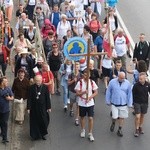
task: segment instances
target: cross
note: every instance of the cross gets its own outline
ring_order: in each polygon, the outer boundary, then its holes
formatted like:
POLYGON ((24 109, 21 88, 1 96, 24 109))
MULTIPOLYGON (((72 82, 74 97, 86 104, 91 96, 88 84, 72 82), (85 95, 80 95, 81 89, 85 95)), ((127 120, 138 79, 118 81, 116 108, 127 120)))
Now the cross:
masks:
MULTIPOLYGON (((73 57, 78 56, 86 56, 87 58, 87 83, 86 90, 88 91, 89 88, 89 75, 90 73, 89 74, 90 70, 89 66, 90 64, 90 56, 101 55, 105 55, 108 53, 106 52, 95 52, 97 53, 93 52, 90 52, 90 46, 91 42, 90 41, 92 40, 88 39, 88 49, 87 53, 83 54, 71 54, 68 56, 75 56, 73 57)), ((88 92, 87 93, 86 97, 88 100, 88 92)))

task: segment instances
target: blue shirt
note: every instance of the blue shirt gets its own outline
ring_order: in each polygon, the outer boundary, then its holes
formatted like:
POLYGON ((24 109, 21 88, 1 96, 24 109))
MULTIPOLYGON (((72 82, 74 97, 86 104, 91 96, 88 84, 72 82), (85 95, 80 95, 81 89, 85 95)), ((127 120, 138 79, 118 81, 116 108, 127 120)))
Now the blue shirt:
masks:
POLYGON ((10 101, 6 100, 6 96, 13 96, 13 94, 12 90, 8 87, 7 87, 3 89, 0 88, 0 113, 5 113, 10 111, 9 108, 9 102, 10 101))
POLYGON ((121 106, 128 105, 130 107, 132 107, 133 101, 132 96, 132 92, 131 85, 129 81, 125 79, 124 80, 121 84, 119 83, 118 78, 114 78, 116 79, 112 79, 109 83, 106 93, 106 103, 108 104, 112 104, 117 106, 121 106))
POLYGON ((55 27, 57 30, 57 26, 60 20, 60 12, 53 12, 51 16, 51 22, 55 27))
POLYGON ((97 36, 94 42, 94 45, 98 46, 97 47, 97 52, 102 52, 103 46, 103 37, 101 36, 97 36))

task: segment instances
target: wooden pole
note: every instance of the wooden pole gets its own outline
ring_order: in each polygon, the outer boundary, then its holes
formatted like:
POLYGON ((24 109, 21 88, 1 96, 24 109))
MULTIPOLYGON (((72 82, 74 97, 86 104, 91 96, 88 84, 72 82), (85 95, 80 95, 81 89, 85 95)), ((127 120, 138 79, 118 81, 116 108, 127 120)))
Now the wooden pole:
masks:
POLYGON ((88 100, 88 94, 89 84, 90 70, 89 66, 90 62, 90 49, 91 39, 89 37, 88 42, 88 46, 87 59, 87 84, 86 88, 87 92, 86 96, 86 100, 88 100))

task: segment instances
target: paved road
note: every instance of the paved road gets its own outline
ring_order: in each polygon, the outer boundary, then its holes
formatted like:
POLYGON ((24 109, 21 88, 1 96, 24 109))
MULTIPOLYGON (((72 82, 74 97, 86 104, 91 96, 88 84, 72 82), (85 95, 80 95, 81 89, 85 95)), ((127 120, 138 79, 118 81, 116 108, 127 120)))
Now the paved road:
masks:
MULTIPOLYGON (((49 134, 46 141, 39 140, 34 142, 30 140, 29 133, 28 119, 28 115, 26 115, 26 121, 22 126, 16 125, 13 121, 12 125, 14 125, 13 134, 11 135, 12 139, 12 144, 5 148, 9 150, 10 146, 12 150, 73 150, 80 150, 84 149, 89 150, 110 150, 108 149, 115 150, 134 150, 132 149, 141 150, 149 150, 150 145, 149 141, 150 137, 150 132, 149 128, 150 124, 150 114, 147 115, 144 127, 146 133, 138 138, 133 137, 134 127, 134 120, 133 122, 134 116, 130 113, 130 117, 125 121, 124 132, 124 137, 122 138, 117 137, 116 132, 112 133, 109 132, 109 128, 111 120, 109 113, 109 107, 105 105, 104 96, 104 89, 103 82, 101 82, 99 88, 99 95, 96 99, 95 113, 94 122, 94 134, 95 140, 93 143, 89 142, 87 138, 83 139, 79 138, 80 128, 74 125, 74 119, 69 116, 69 113, 64 113, 62 105, 62 97, 54 96, 52 98, 52 105, 51 122, 49 128, 49 134)), ((149 27, 149 23, 147 18, 147 14, 150 14, 150 10, 148 8, 150 4, 149 0, 144 0, 143 4, 138 0, 134 0, 134 3, 130 0, 123 1, 119 0, 120 4, 118 5, 118 9, 132 36, 135 41, 137 40, 137 36, 140 32, 144 32, 148 35, 149 27), (136 6, 134 5, 136 2, 136 6)), ((0 150, 4 149, 0 147, 0 150)))
POLYGON ((139 33, 145 33, 147 37, 147 41, 148 39, 150 42, 150 22, 149 17, 150 11, 149 7, 150 5, 150 1, 148 0, 142 0, 144 1, 136 0, 120 0, 117 8, 118 8, 119 11, 132 37, 135 43, 136 42, 138 41, 138 37, 139 33))

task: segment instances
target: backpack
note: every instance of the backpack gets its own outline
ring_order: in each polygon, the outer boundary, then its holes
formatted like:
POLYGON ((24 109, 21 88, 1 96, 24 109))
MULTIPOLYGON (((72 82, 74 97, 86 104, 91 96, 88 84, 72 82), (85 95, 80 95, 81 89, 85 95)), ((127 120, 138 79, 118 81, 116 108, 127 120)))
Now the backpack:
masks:
MULTIPOLYGON (((80 90, 82 90, 82 80, 78 81, 80 82, 80 90)), ((92 80, 90 79, 91 85, 93 90, 94 85, 92 80)))
MULTIPOLYGON (((72 63, 71 68, 71 70, 72 72, 74 67, 72 63)), ((64 70, 66 70, 66 64, 64 64, 64 70)))
MULTIPOLYGON (((90 79, 91 84, 92 88, 92 92, 93 94, 93 89, 94 85, 92 80, 90 79)), ((78 81, 80 82, 80 92, 82 89, 82 80, 78 81)), ((81 95, 80 98, 86 100, 86 98, 83 98, 81 95)))

